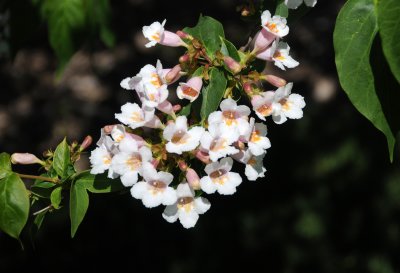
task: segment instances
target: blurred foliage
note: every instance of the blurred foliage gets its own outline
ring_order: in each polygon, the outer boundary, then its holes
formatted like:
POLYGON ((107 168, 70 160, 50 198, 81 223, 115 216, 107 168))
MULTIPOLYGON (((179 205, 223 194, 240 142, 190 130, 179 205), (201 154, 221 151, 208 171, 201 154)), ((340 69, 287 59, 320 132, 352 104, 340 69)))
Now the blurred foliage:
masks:
POLYGON ((95 40, 94 38, 99 37, 103 43, 110 47, 114 46, 115 40, 114 34, 109 27, 111 14, 108 0, 9 0, 4 2, 0 7, 1 12, 5 18, 4 26, 7 30, 6 38, 8 43, 2 42, 0 49, 5 47, 11 55, 15 56, 16 52, 26 44, 38 31, 43 21, 46 25, 48 30, 48 40, 58 60, 57 74, 60 75, 73 54, 87 42, 95 40))

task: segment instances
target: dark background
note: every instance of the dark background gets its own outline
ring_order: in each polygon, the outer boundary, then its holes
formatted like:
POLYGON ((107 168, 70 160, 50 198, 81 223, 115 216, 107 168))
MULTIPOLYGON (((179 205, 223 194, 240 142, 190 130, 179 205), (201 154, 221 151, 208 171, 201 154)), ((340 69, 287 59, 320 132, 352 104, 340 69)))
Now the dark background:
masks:
MULTIPOLYGON (((294 92, 302 94, 307 102, 303 119, 296 121, 291 120, 280 126, 268 121, 270 139, 272 143, 264 162, 268 171, 265 179, 254 182, 244 181, 233 196, 208 195, 212 205, 211 210, 201 216, 195 228, 186 231, 179 223, 170 224, 161 218, 162 206, 149 210, 128 194, 91 195, 89 210, 74 239, 70 239, 70 225, 66 208, 47 217, 32 245, 27 230, 22 235, 24 251, 17 241, 0 232, 0 272, 24 272, 35 269, 45 272, 75 272, 87 267, 93 270, 110 269, 116 272, 125 268, 132 272, 341 272, 360 272, 385 273, 400 272, 400 185, 399 150, 395 151, 396 162, 390 165, 385 137, 355 110, 338 84, 334 61, 332 38, 335 19, 344 1, 332 1, 320 0, 316 7, 291 27, 287 40, 292 48, 291 53, 302 65, 285 73, 272 68, 271 73, 276 73, 295 83, 294 92)), ((81 141, 88 133, 97 139, 102 126, 115 123, 114 114, 120 111, 120 106, 134 98, 133 94, 120 88, 118 83, 125 77, 135 75, 144 65, 160 59, 165 67, 173 67, 183 50, 157 46, 147 50, 141 31, 142 26, 167 18, 166 29, 175 31, 187 26, 194 26, 200 13, 214 17, 223 23, 227 37, 238 46, 245 44, 254 25, 241 21, 235 7, 239 2, 225 0, 192 2, 131 0, 127 1, 112 1, 112 28, 118 40, 114 48, 108 49, 97 40, 84 47, 75 55, 59 81, 55 77, 56 60, 48 44, 44 25, 36 31, 16 56, 14 60, 3 58, 0 64, 0 152, 30 152, 39 155, 48 148, 54 148, 66 134, 69 140, 81 141)), ((86 154, 78 168, 89 168, 86 154)), ((26 167, 23 172, 34 172, 34 168, 26 167)))

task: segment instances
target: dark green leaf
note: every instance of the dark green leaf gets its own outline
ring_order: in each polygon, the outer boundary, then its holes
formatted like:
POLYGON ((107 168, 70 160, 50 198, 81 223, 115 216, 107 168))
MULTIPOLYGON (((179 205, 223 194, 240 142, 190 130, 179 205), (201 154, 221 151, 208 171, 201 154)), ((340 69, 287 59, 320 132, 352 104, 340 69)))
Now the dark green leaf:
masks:
POLYGON ((70 208, 71 230, 71 237, 73 238, 87 211, 89 204, 89 197, 87 192, 85 188, 80 185, 82 184, 78 183, 72 183, 70 191, 70 208))
POLYGON ((68 176, 68 171, 70 164, 71 166, 70 156, 70 152, 69 147, 65 138, 64 139, 57 147, 54 153, 53 162, 52 166, 53 168, 61 178, 64 178, 68 176))
POLYGON ((0 180, 0 229, 12 237, 18 239, 21 232, 27 221, 29 212, 29 196, 24 184, 17 174, 11 173, 0 180))
MULTIPOLYGON (((56 184, 50 182, 39 180, 35 180, 34 184, 32 185, 30 189, 32 193, 40 197, 50 199, 51 194, 53 190, 52 188, 56 186, 56 184)), ((49 177, 49 175, 47 174, 42 174, 41 176, 45 177, 49 177)))
POLYGON ((400 24, 400 0, 380 0, 377 7, 378 21, 380 34, 382 41, 383 51, 388 62, 391 70, 394 75, 400 84, 400 38, 399 34, 400 24))
POLYGON ((85 10, 85 18, 90 29, 90 30, 96 34, 99 33, 101 39, 108 47, 112 47, 115 43, 115 37, 113 33, 109 28, 110 12, 109 0, 84 0, 85 10))
POLYGON ((89 171, 85 171, 80 174, 74 183, 83 188, 84 188, 93 193, 108 193, 122 190, 124 187, 121 183, 119 179, 112 179, 108 178, 106 174, 93 175, 89 171))
POLYGON ((335 59, 340 82, 344 90, 355 107, 381 131, 386 135, 391 160, 393 157, 393 151, 395 142, 395 138, 393 133, 384 114, 381 103, 377 95, 374 84, 374 79, 369 59, 372 44, 378 30, 374 7, 373 0, 349 0, 343 7, 338 16, 334 33, 334 44, 336 56, 335 59))
POLYGON ((215 68, 212 68, 209 73, 210 77, 209 84, 203 88, 202 93, 202 101, 201 110, 200 114, 203 121, 206 120, 211 113, 217 110, 218 107, 226 89, 227 81, 223 72, 215 68))
POLYGON ((287 18, 289 13, 288 8, 284 2, 284 0, 278 0, 277 3, 276 12, 275 10, 275 15, 277 15, 287 18))
POLYGON ((12 169, 11 168, 11 164, 10 155, 6 153, 1 153, 0 156, 0 179, 4 178, 4 177, 10 173, 12 169))
POLYGON ((47 214, 48 210, 45 210, 41 212, 36 215, 34 220, 33 222, 35 229, 35 233, 39 230, 42 224, 46 214, 47 214))
POLYGON ((232 57, 235 60, 239 62, 240 62, 240 58, 241 59, 237 49, 236 48, 231 42, 221 37, 221 51, 224 55, 232 57))
POLYGON ((62 196, 62 187, 56 187, 51 193, 50 198, 52 205, 55 209, 59 209, 59 206, 61 202, 62 196))
POLYGON ((190 115, 191 109, 192 104, 190 103, 188 104, 182 108, 180 112, 179 111, 178 116, 186 116, 190 115))
POLYGON ((200 16, 199 20, 196 26, 192 28, 185 28, 183 31, 191 35, 203 43, 203 44, 206 49, 207 55, 212 58, 214 57, 216 50, 220 50, 221 44, 220 37, 224 38, 224 30, 222 24, 216 20, 211 17, 205 16, 200 16))

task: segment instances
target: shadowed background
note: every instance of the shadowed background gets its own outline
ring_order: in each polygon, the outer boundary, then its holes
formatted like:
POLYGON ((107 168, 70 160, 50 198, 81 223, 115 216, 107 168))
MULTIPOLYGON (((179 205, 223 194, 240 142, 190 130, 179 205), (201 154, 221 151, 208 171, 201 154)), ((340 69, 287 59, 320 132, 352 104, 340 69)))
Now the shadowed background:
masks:
MULTIPOLYGON (((19 243, 0 232, 0 273, 37 268, 44 272, 75 272, 82 268, 119 270, 127 267, 133 272, 354 272, 391 273, 400 271, 400 172, 397 148, 394 165, 389 163, 385 137, 356 111, 340 88, 337 80, 332 39, 335 18, 344 1, 319 1, 317 6, 295 24, 291 25, 287 40, 291 47, 294 58, 300 61, 300 66, 284 73, 271 67, 271 71, 294 83, 294 92, 304 96, 307 103, 303 119, 296 121, 291 120, 279 126, 268 120, 269 135, 272 145, 264 160, 267 171, 266 178, 254 182, 244 181, 233 196, 208 195, 212 209, 201 216, 195 228, 186 231, 179 223, 169 224, 161 216, 163 207, 148 209, 128 194, 91 195, 89 210, 74 239, 70 239, 68 206, 60 212, 48 215, 32 245, 27 231, 21 236, 26 250, 21 250, 19 243)), ((115 123, 114 114, 120 112, 120 106, 134 99, 133 93, 124 90, 118 85, 123 78, 134 75, 146 64, 155 64, 159 58, 165 67, 173 67, 184 50, 157 46, 147 50, 141 31, 142 26, 167 18, 166 29, 173 31, 195 25, 200 14, 212 16, 223 23, 227 38, 239 47, 244 44, 255 25, 241 21, 234 1, 201 1, 201 5, 187 2, 130 0, 111 2, 111 27, 116 36, 116 46, 108 50, 100 41, 93 41, 74 56, 60 79, 55 79, 56 60, 48 44, 44 25, 37 29, 12 60, 2 57, 0 65, 0 152, 29 152, 39 155, 48 148, 55 148, 66 134, 69 141, 81 141, 88 133, 98 140, 101 126, 115 123)), ((78 168, 88 169, 87 153, 78 168)), ((16 168, 32 174, 35 169, 30 167, 16 168)))

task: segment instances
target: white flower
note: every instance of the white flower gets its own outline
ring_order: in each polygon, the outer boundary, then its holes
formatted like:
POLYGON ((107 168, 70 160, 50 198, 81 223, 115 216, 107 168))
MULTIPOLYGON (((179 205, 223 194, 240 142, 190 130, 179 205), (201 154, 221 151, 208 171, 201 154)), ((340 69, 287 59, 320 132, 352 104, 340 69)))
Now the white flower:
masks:
POLYGON ((148 48, 154 46, 161 41, 162 36, 165 30, 164 31, 164 26, 166 22, 166 20, 165 20, 161 23, 157 22, 153 22, 150 26, 144 26, 142 30, 143 34, 150 42, 145 45, 148 48))
POLYGON ((241 152, 232 156, 234 159, 246 165, 245 168, 245 174, 248 180, 253 181, 254 181, 261 177, 261 178, 266 176, 265 175, 266 170, 263 163, 263 160, 265 156, 265 153, 261 154, 262 155, 256 156, 251 153, 250 149, 241 152))
POLYGON ((271 146, 270 140, 266 137, 267 133, 267 127, 265 124, 261 123, 255 123, 255 122, 254 118, 251 118, 250 123, 251 129, 250 133, 247 138, 249 150, 251 151, 251 153, 257 156, 264 154, 266 149, 270 148, 271 146))
POLYGON ((273 60, 275 65, 279 67, 280 69, 285 70, 285 66, 289 68, 293 68, 299 65, 300 64, 289 55, 290 48, 288 44, 284 42, 273 42, 275 43, 271 46, 276 48, 272 56, 272 60, 273 60))
POLYGON ((190 187, 185 181, 177 186, 177 195, 178 199, 176 203, 172 205, 166 207, 162 215, 165 220, 171 223, 175 222, 178 218, 182 226, 186 228, 190 228, 194 227, 198 220, 199 214, 203 214, 208 211, 211 205, 207 199, 202 197, 195 197, 194 191, 190 187))
POLYGON ((304 99, 301 95, 297 94, 291 94, 291 90, 294 83, 289 83, 285 86, 277 89, 274 95, 273 102, 274 100, 273 106, 273 110, 272 117, 274 122, 278 124, 284 123, 288 119, 286 118, 293 119, 299 119, 303 117, 303 113, 302 108, 306 106, 304 99))
POLYGON ((150 42, 145 45, 148 48, 154 46, 158 43, 164 45, 173 47, 184 46, 186 45, 177 34, 165 30, 164 27, 166 21, 165 19, 162 23, 156 22, 153 23, 149 26, 144 26, 142 30, 142 31, 144 35, 150 42))
POLYGON ((252 98, 251 102, 254 110, 256 114, 260 119, 265 121, 266 119, 265 117, 269 116, 272 114, 273 110, 273 104, 274 92, 270 91, 266 91, 268 92, 264 92, 260 95, 257 95, 252 98))
POLYGON ((177 94, 180 99, 187 99, 191 101, 189 102, 192 102, 197 99, 200 93, 202 86, 202 78, 200 77, 194 77, 190 79, 189 79, 187 83, 179 83, 179 87, 177 89, 177 94))
POLYGON ((135 184, 138 180, 138 174, 142 174, 142 166, 144 162, 150 162, 152 159, 152 154, 150 149, 145 146, 138 148, 137 142, 133 139, 129 137, 125 137, 120 143, 119 148, 121 151, 112 158, 111 166, 113 170, 121 176, 121 181, 123 185, 127 187, 135 184))
POLYGON ((138 104, 127 103, 121 107, 121 113, 115 114, 115 118, 119 120, 122 123, 128 126, 133 129, 144 126, 152 128, 156 128, 161 126, 161 122, 158 117, 154 115, 154 108, 145 107, 141 108, 138 104))
POLYGON ((209 130, 205 132, 200 140, 201 146, 203 149, 207 150, 211 160, 216 162, 218 159, 238 152, 239 151, 230 145, 239 139, 239 135, 237 131, 223 131, 222 127, 219 126, 219 124, 214 123, 209 125, 208 129, 209 130))
POLYGON ((216 191, 221 194, 226 195, 230 195, 236 192, 236 187, 241 184, 242 180, 241 176, 237 173, 233 172, 230 172, 233 162, 231 158, 225 158, 218 162, 214 162, 207 165, 206 164, 205 171, 208 174, 200 179, 200 183, 201 189, 205 192, 209 194, 213 193, 216 191))
POLYGON ((204 132, 204 128, 200 127, 194 127, 188 130, 187 125, 187 118, 184 116, 179 116, 175 122, 168 124, 164 130, 163 135, 164 139, 170 141, 166 145, 166 150, 170 153, 182 154, 182 152, 192 151, 198 146, 201 137, 204 132))
POLYGON ((110 168, 112 159, 112 155, 105 145, 104 144, 99 147, 98 147, 91 152, 90 160, 92 169, 91 169, 90 173, 93 174, 99 174, 103 173, 110 168))
POLYGON ((287 35, 289 31, 289 27, 287 26, 287 22, 285 18, 277 15, 271 17, 271 13, 267 10, 266 10, 262 13, 261 18, 262 23, 261 26, 268 31, 278 37, 283 37, 287 35))
MULTIPOLYGON (((285 0, 285 4, 291 9, 296 9, 302 4, 303 0, 285 0)), ((317 2, 317 0, 304 0, 304 2, 307 6, 312 7, 314 7, 317 2)))
POLYGON ((173 175, 169 173, 165 172, 157 172, 153 165, 149 163, 143 163, 143 177, 145 181, 137 182, 131 189, 131 193, 133 197, 142 200, 144 206, 150 208, 158 206, 161 204, 166 205, 171 205, 177 202, 177 198, 176 191, 171 187, 167 186, 173 181, 173 175))
POLYGON ((222 125, 222 131, 226 131, 234 134, 234 130, 238 130, 239 135, 244 135, 249 130, 248 115, 251 113, 250 108, 244 105, 237 105, 236 101, 230 98, 229 98, 222 101, 219 108, 223 111, 216 111, 210 114, 208 118, 208 124, 212 124, 214 123, 222 125))
POLYGON ((125 127, 122 125, 119 124, 114 126, 111 132, 111 136, 115 143, 115 145, 119 145, 120 142, 125 138, 126 134, 125 127))

